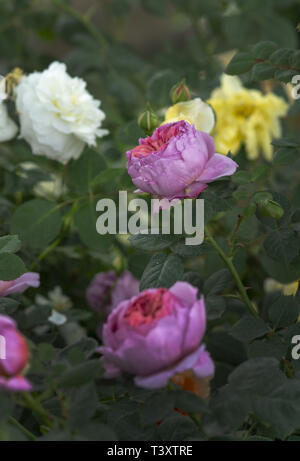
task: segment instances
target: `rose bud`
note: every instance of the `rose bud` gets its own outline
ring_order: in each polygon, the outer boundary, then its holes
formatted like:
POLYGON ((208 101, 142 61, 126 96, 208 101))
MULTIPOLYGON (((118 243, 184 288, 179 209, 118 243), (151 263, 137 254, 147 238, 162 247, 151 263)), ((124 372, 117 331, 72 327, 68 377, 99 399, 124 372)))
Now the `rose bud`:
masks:
POLYGON ((130 299, 122 302, 111 313, 103 330, 103 346, 98 349, 102 354, 107 378, 113 378, 124 372, 134 375, 135 385, 146 388, 157 388, 165 386, 172 377, 186 370, 191 370, 198 379, 214 375, 214 365, 205 347, 201 342, 206 328, 206 316, 204 299, 197 300, 197 289, 185 282, 178 282, 169 289, 162 288, 149 289, 130 299))
POLYGON ((9 391, 30 391, 32 386, 22 374, 27 365, 29 356, 29 352, 27 344, 22 334, 18 330, 14 321, 9 317, 0 315, 0 388, 9 391))
POLYGON ((152 134, 153 130, 159 125, 158 118, 154 111, 151 108, 148 104, 146 110, 139 115, 138 120, 138 124, 142 129, 148 135, 152 134))
POLYGON ((30 287, 35 287, 35 288, 39 287, 40 283, 40 277, 38 273, 31 272, 27 272, 15 280, 9 281, 0 281, 0 298, 15 293, 22 293, 30 287))
POLYGON ((174 104, 187 101, 191 99, 190 91, 188 87, 185 82, 185 79, 179 83, 175 84, 171 89, 170 93, 170 97, 173 104, 174 104))
POLYGON ((87 289, 87 302, 92 309, 101 314, 106 318, 111 312, 122 300, 130 298, 138 294, 139 290, 139 281, 133 277, 133 275, 128 271, 124 271, 122 275, 118 278, 114 271, 110 271, 108 272, 102 272, 95 275, 87 289))
POLYGON ((184 121, 169 123, 156 129, 151 137, 141 138, 138 146, 127 152, 127 168, 133 182, 138 188, 137 192, 146 192, 158 197, 170 200, 197 197, 207 187, 208 183, 212 182, 221 177, 233 174, 238 166, 233 160, 215 152, 213 139, 206 133, 197 131, 195 127, 184 121))
POLYGON ((275 219, 279 219, 283 216, 284 212, 283 208, 278 203, 273 200, 268 199, 263 201, 259 202, 259 209, 262 214, 266 217, 271 217, 275 219))

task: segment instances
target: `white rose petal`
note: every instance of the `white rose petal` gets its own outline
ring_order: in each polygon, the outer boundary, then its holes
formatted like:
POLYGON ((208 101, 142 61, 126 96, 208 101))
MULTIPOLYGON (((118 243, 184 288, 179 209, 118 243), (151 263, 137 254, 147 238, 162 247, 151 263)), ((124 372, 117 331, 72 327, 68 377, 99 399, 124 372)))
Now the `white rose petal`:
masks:
POLYGON ((104 136, 108 131, 100 128, 105 116, 104 112, 100 109, 100 101, 94 99, 86 89, 86 82, 78 77, 73 78, 67 73, 65 64, 54 62, 44 72, 35 72, 22 78, 16 89, 16 106, 20 116, 21 130, 21 135, 30 145, 34 154, 43 155, 51 159, 59 161, 64 164, 73 158, 78 159, 85 145, 96 146, 96 138, 104 136))
POLYGON ((18 129, 17 125, 15 123, 8 115, 7 109, 5 105, 4 104, 0 102, 0 142, 3 142, 8 141, 15 137, 17 133, 18 129))
POLYGON ((60 326, 66 323, 67 319, 67 318, 65 315, 61 314, 58 312, 54 310, 52 310, 52 313, 50 317, 49 315, 48 321, 55 325, 60 326))
POLYGON ((4 77, 0 75, 0 103, 6 99, 7 98, 6 87, 6 81, 5 77, 4 77))
POLYGON ((191 124, 193 124, 198 131, 203 131, 209 133, 211 132, 215 124, 215 117, 214 112, 211 106, 199 98, 196 98, 189 101, 184 102, 180 102, 172 106, 167 110, 163 124, 166 123, 177 122, 181 120, 184 120, 191 124))

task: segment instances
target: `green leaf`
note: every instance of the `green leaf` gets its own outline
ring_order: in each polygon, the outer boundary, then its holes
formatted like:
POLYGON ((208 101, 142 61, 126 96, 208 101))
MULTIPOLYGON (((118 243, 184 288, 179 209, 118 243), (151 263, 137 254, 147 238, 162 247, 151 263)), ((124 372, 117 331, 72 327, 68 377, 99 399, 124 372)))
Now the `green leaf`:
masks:
POLYGON ((244 217, 244 218, 248 219, 252 217, 256 211, 256 203, 254 202, 250 202, 247 207, 243 210, 242 214, 244 217))
POLYGON ((247 52, 241 52, 237 54, 236 54, 232 59, 225 70, 226 73, 230 75, 237 75, 242 74, 248 71, 252 68, 255 63, 255 59, 253 55, 251 53, 247 52))
POLYGON ((161 253, 154 255, 151 259, 146 268, 141 279, 140 284, 140 290, 142 291, 148 288, 153 288, 164 287, 168 288, 172 286, 177 280, 182 280, 183 274, 183 267, 181 259, 176 255, 168 255, 161 253))
POLYGON ((69 369, 63 374, 58 383, 61 387, 65 388, 78 387, 83 385, 100 377, 102 371, 102 367, 101 363, 99 359, 94 359, 80 364, 69 369))
POLYGON ((289 165, 293 164, 298 160, 300 151, 299 148, 289 147, 280 147, 276 152, 274 158, 274 164, 277 165, 281 166, 285 165, 289 165))
POLYGON ((61 227, 62 221, 57 205, 48 201, 40 199, 33 199, 19 206, 13 216, 11 222, 11 231, 19 235, 22 241, 31 248, 42 248, 47 246, 59 233, 61 227))
POLYGON ((292 68, 300 69, 300 50, 293 50, 292 54, 289 57, 289 62, 292 68))
POLYGON ((252 70, 252 79, 255 80, 264 80, 268 79, 273 78, 275 70, 274 66, 272 64, 266 63, 256 63, 252 70))
POLYGON ((233 175, 232 178, 232 182, 235 184, 242 185, 247 184, 249 183, 251 179, 250 175, 248 171, 239 171, 233 175))
POLYGON ((235 199, 239 201, 240 200, 244 201, 249 199, 250 189, 249 184, 247 185, 243 185, 237 188, 237 190, 232 194, 235 199))
POLYGON ((269 58, 269 61, 273 64, 277 66, 289 66, 291 57, 293 55, 293 51, 292 49, 284 48, 280 48, 272 53, 269 58))
POLYGON ((249 358, 259 358, 271 357, 280 360, 286 356, 287 350, 287 345, 278 337, 272 335, 272 336, 260 339, 254 340, 248 347, 248 354, 249 358))
POLYGON ((286 296, 282 295, 270 306, 269 311, 269 317, 275 328, 281 328, 289 326, 292 323, 296 322, 299 314, 299 306, 297 302, 290 296, 286 296))
POLYGON ((239 428, 243 424, 251 410, 251 401, 249 397, 243 395, 241 396, 237 389, 230 387, 223 387, 212 401, 211 404, 211 409, 212 409, 214 418, 211 422, 217 421, 219 426, 223 428, 235 430, 239 428))
POLYGON ((268 255, 273 258, 284 261, 287 265, 298 254, 299 248, 299 241, 293 231, 289 229, 277 229, 272 231, 271 231, 264 242, 264 247, 268 255))
MULTIPOLYGON (((127 174, 127 170, 123 168, 109 168, 104 170, 94 177, 90 184, 91 189, 94 193, 98 193, 104 190, 107 194, 108 192, 115 193, 123 187, 125 186, 121 184, 124 183, 124 179, 126 174, 127 174)), ((125 184, 126 186, 129 184, 125 184)))
POLYGON ((77 228, 81 241, 89 248, 96 251, 108 251, 113 240, 113 235, 108 234, 102 235, 98 234, 96 229, 96 225, 98 214, 96 211, 96 200, 91 199, 83 204, 76 213, 75 218, 75 224, 77 228))
POLYGON ((297 139, 291 138, 280 138, 272 140, 272 144, 275 146, 282 147, 300 147, 300 143, 297 139))
POLYGON ((258 318, 251 317, 247 315, 237 322, 232 329, 230 333, 233 337, 243 342, 247 342, 259 337, 263 336, 269 331, 268 327, 262 319, 258 318))
POLYGON ((0 298, 0 314, 6 315, 10 316, 16 312, 20 303, 14 299, 7 297, 2 297, 4 298, 0 298))
POLYGON ((197 272, 189 271, 191 272, 185 272, 183 277, 182 280, 185 281, 198 288, 199 292, 202 292, 203 290, 203 280, 200 274, 197 272))
POLYGON ((277 80, 281 81, 285 83, 290 83, 293 77, 294 76, 299 74, 299 71, 297 71, 289 69, 279 69, 275 71, 274 75, 274 79, 277 80))
POLYGON ((206 243, 205 242, 200 245, 186 245, 183 240, 178 242, 174 243, 171 248, 173 252, 184 258, 187 257, 195 257, 203 255, 206 255, 214 251, 212 246, 210 244, 206 243))
POLYGON ((251 181, 258 182, 266 179, 268 176, 270 172, 270 168, 268 166, 264 165, 260 165, 256 167, 255 167, 253 171, 251 173, 251 181))
POLYGON ((87 148, 79 158, 79 159, 71 161, 66 168, 66 182, 71 191, 73 191, 77 194, 84 194, 88 192, 92 189, 92 183, 96 176, 106 169, 106 163, 102 155, 94 150, 87 148))
POLYGON ((179 238, 171 235, 157 234, 158 235, 152 234, 138 234, 130 237, 129 239, 132 245, 136 248, 149 251, 158 251, 169 247, 179 238))
POLYGON ((169 96, 169 92, 172 87, 176 83, 180 80, 180 75, 176 74, 173 70, 168 69, 166 70, 160 71, 154 74, 149 81, 147 87, 147 97, 150 102, 153 106, 157 106, 158 104, 161 106, 168 106, 170 103, 169 96))
POLYGON ((13 280, 19 277, 26 272, 26 268, 22 260, 17 256, 13 254, 7 253, 0 253, 0 280, 7 281, 13 280))
POLYGON ((203 289, 205 295, 206 294, 210 295, 214 294, 217 294, 221 292, 228 287, 232 279, 231 275, 228 269, 221 269, 213 274, 205 281, 203 289))
POLYGON ((83 427, 90 420, 94 414, 97 408, 98 398, 94 383, 90 382, 82 386, 72 390, 70 394, 70 403, 69 415, 70 427, 73 429, 79 429, 83 427))
POLYGON ((174 411, 174 414, 164 419, 160 426, 158 428, 159 440, 168 441, 179 441, 189 440, 194 437, 199 437, 199 429, 191 419, 174 411))
POLYGON ((165 16, 168 10, 167 5, 165 2, 158 2, 155 0, 141 0, 141 4, 144 9, 150 13, 154 15, 161 16, 165 16))
POLYGON ((14 405, 13 399, 6 393, 4 393, 0 391, 0 406, 1 410, 0 415, 0 422, 1 422, 5 420, 11 415, 13 411, 14 405))
POLYGON ((237 365, 246 360, 247 357, 246 353, 246 349, 243 343, 234 338, 224 331, 215 331, 207 336, 206 342, 207 348, 213 357, 216 361, 230 364, 237 365))
POLYGON ((55 357, 56 353, 55 348, 51 345, 53 344, 45 343, 40 343, 37 348, 37 352, 40 360, 43 362, 48 362, 50 361, 55 357))
POLYGON ((267 255, 265 250, 262 247, 259 257, 260 262, 267 273, 271 278, 273 278, 281 283, 291 283, 295 281, 299 277, 300 265, 299 260, 297 265, 292 264, 288 265, 282 260, 277 260, 272 258, 267 255))
POLYGON ((227 211, 231 209, 233 204, 233 200, 226 194, 224 197, 217 189, 213 191, 212 187, 202 192, 201 196, 205 201, 205 223, 207 223, 210 218, 216 214, 222 211, 227 211), (209 208, 209 215, 207 218, 207 205, 209 208))
POLYGON ((94 421, 80 428, 80 432, 78 436, 74 436, 74 440, 83 441, 103 441, 105 442, 110 441, 114 442, 118 440, 117 436, 113 430, 108 426, 98 421, 94 421))
POLYGON ((210 320, 214 320, 221 317, 226 307, 226 303, 224 298, 220 296, 213 295, 209 295, 209 296, 205 298, 205 302, 207 315, 207 319, 210 320))
POLYGON ((84 362, 85 360, 85 355, 83 350, 78 347, 75 346, 69 350, 67 354, 68 361, 72 366, 79 365, 79 364, 84 362))
POLYGON ((265 396, 274 391, 274 389, 284 383, 286 378, 279 368, 279 362, 274 358, 267 358, 253 358, 244 362, 235 369, 230 375, 228 381, 230 385, 242 392, 252 395, 256 394, 265 396))
POLYGON ((271 428, 275 433, 274 435, 283 439, 290 435, 294 430, 299 429, 300 413, 300 384, 298 380, 289 380, 278 388, 274 388, 270 395, 266 395, 262 398, 256 398, 254 402, 254 412, 257 417, 271 428))
POLYGON ((172 394, 164 392, 160 393, 152 396, 143 403, 140 414, 141 420, 142 425, 154 425, 162 420, 168 416, 173 414, 174 410, 175 402, 175 396, 172 394))
POLYGON ((44 325, 48 323, 48 319, 51 314, 51 307, 48 305, 39 306, 33 305, 33 306, 24 313, 25 312, 20 313, 21 318, 19 322, 23 327, 28 329, 33 328, 40 325, 44 325))
POLYGON ((173 391, 172 394, 175 398, 175 407, 181 411, 186 413, 195 414, 201 413, 202 415, 209 412, 209 408, 200 397, 198 397, 195 393, 187 391, 181 390, 173 391))
POLYGON ((98 344, 96 340, 92 338, 84 337, 77 342, 68 346, 67 346, 63 349, 59 351, 59 357, 63 359, 68 358, 66 359, 70 360, 70 355, 72 350, 76 349, 76 350, 80 349, 84 354, 86 359, 87 359, 92 356, 95 352, 95 351, 98 346, 98 344))
POLYGON ((14 253, 19 251, 21 247, 21 242, 18 237, 17 235, 9 235, 1 237, 0 238, 0 254, 3 253, 14 253))
POLYGON ((265 202, 267 200, 272 200, 272 194, 268 192, 262 192, 258 191, 260 192, 256 192, 254 196, 254 199, 256 203, 265 202))
POLYGON ((132 148, 137 145, 139 137, 144 137, 145 135, 143 131, 139 126, 136 119, 123 124, 117 129, 116 133, 116 137, 120 150, 124 151, 128 148, 132 148))
POLYGON ((278 46, 275 42, 269 41, 264 41, 258 43, 252 47, 252 53, 256 59, 260 59, 264 60, 268 58, 272 52, 273 53, 278 47, 278 46))

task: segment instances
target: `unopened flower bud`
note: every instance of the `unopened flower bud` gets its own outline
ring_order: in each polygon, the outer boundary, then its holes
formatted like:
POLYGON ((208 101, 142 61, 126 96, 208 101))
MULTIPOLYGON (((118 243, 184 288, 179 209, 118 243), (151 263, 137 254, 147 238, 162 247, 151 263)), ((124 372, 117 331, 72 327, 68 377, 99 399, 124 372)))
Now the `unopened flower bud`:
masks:
POLYGON ((188 87, 185 83, 185 80, 183 80, 179 83, 175 84, 172 88, 170 92, 170 97, 173 104, 175 104, 179 102, 183 102, 188 101, 191 99, 190 91, 188 87))
POLYGON ((259 209, 263 215, 263 216, 267 217, 269 216, 275 219, 279 219, 283 216, 284 212, 283 208, 278 203, 274 201, 269 199, 270 200, 266 200, 259 203, 259 209))
POLYGON ((147 135, 151 135, 153 133, 154 129, 158 127, 159 123, 159 121, 157 115, 151 108, 148 104, 146 110, 139 115, 138 119, 138 123, 140 127, 144 130, 147 135))

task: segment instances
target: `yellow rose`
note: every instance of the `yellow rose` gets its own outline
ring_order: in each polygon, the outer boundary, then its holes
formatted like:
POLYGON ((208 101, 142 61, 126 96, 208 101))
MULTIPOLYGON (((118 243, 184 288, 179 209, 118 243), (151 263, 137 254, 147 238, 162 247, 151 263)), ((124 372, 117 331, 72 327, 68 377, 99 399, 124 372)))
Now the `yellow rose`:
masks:
POLYGON ((189 101, 184 102, 180 102, 168 108, 165 117, 163 124, 177 121, 184 120, 189 123, 194 125, 197 130, 206 132, 210 133, 214 126, 215 122, 215 118, 214 113, 210 105, 206 103, 199 98, 196 98, 189 101))
POLYGON ((300 279, 297 279, 296 281, 289 284, 282 284, 273 279, 269 278, 265 280, 264 284, 264 288, 266 292, 269 292, 280 291, 286 296, 295 296, 298 290, 299 283, 300 279))
POLYGON ((237 154, 243 144, 245 147, 246 153, 249 159, 256 159, 261 151, 267 160, 271 160, 273 156, 273 149, 271 144, 272 138, 277 138, 281 136, 281 129, 279 118, 287 114, 288 104, 281 98, 272 93, 263 94, 260 90, 249 90, 244 88, 239 78, 230 76, 224 74, 221 78, 221 87, 214 90, 208 102, 212 106, 216 113, 217 121, 215 128, 212 134, 216 147, 216 151, 226 155, 229 151, 233 154, 237 154))

